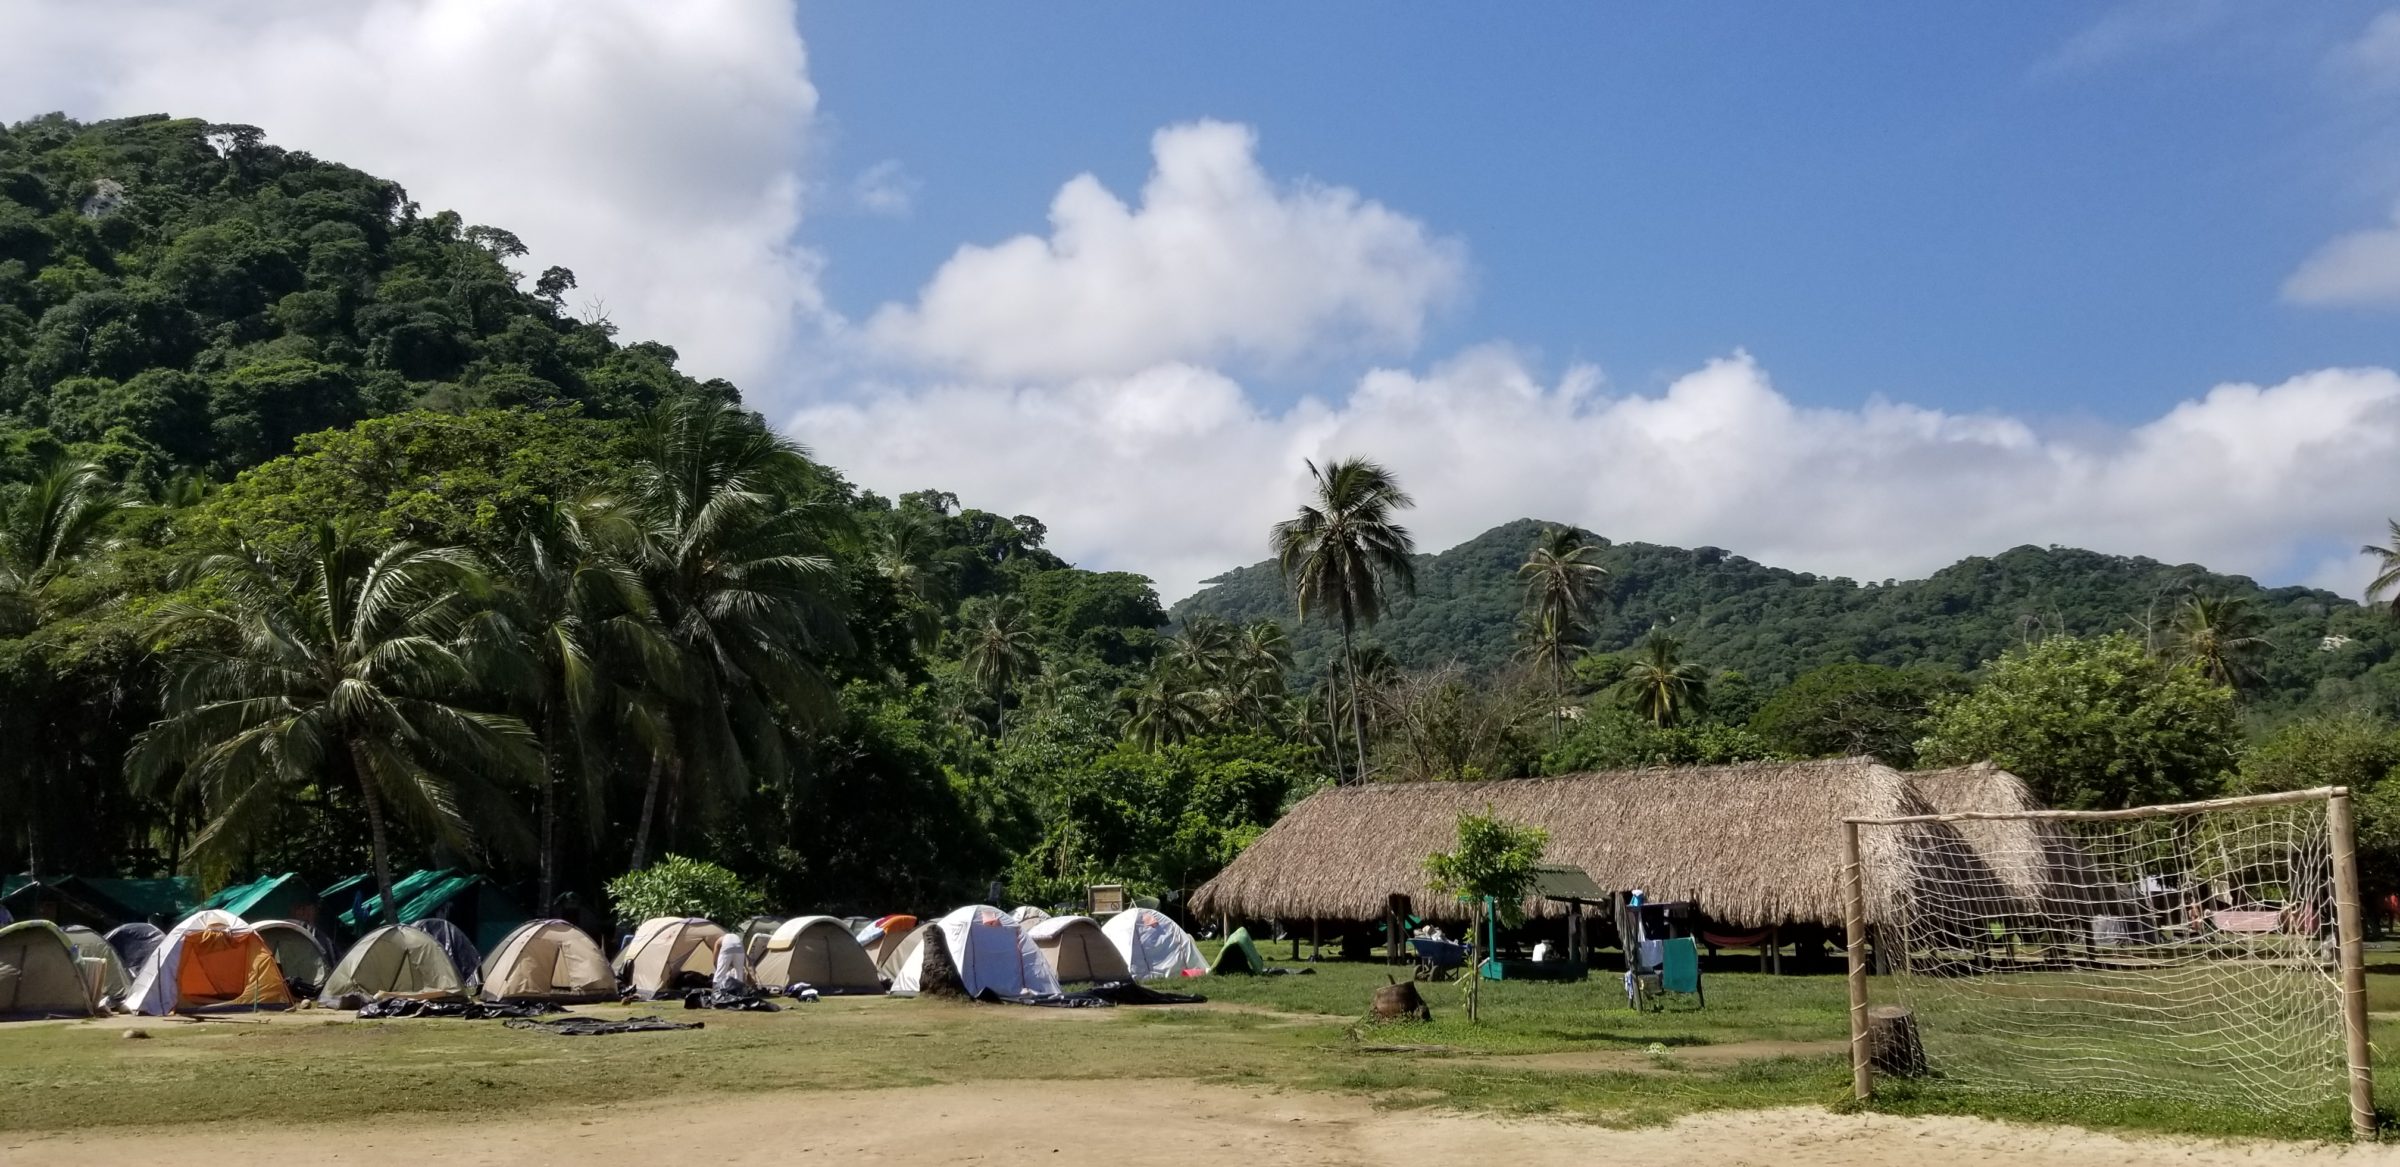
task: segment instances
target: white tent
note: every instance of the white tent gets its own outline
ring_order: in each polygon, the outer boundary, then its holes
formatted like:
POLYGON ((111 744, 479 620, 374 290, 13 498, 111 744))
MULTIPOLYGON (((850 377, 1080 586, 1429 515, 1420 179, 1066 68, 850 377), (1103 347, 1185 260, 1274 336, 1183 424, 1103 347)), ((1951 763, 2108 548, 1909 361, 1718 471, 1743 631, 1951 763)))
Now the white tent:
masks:
POLYGON ((215 1008, 286 1006, 295 1003, 267 942, 240 917, 220 910, 204 910, 193 913, 167 932, 129 988, 124 1002, 127 1010, 153 1016, 215 1008))
POLYGON ((1097 924, 1088 917, 1071 915, 1049 918, 1029 928, 1027 932, 1061 983, 1123 981, 1132 979, 1129 966, 1097 924))
POLYGON ((1029 936, 1008 914, 987 905, 964 907, 914 931, 900 950, 892 990, 896 995, 920 992, 926 945, 943 943, 966 994, 976 997, 988 989, 1005 997, 1058 994, 1059 981, 1029 936))
POLYGON ((1050 913, 1038 907, 1028 905, 1018 907, 1009 914, 1021 926, 1035 925, 1052 918, 1050 913))
POLYGON ((1171 919, 1152 909, 1136 908, 1115 915, 1101 929, 1124 959, 1134 978, 1144 980, 1203 974, 1209 967, 1192 938, 1171 919))

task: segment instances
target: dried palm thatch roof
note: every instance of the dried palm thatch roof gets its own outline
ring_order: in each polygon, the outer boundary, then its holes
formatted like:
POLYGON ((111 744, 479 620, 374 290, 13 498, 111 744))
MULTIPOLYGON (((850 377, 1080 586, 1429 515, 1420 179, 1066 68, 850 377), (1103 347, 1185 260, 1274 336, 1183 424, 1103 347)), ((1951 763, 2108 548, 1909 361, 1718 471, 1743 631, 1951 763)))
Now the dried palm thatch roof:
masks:
MULTIPOLYGON (((1427 886, 1424 857, 1453 845, 1459 814, 1485 811, 1550 832, 1545 862, 1578 865, 1603 888, 1643 888, 1653 900, 1697 900, 1709 917, 1734 928, 1841 920, 1840 821, 1845 817, 1887 817, 1969 809, 2031 809, 2023 784, 2001 770, 1938 772, 1920 780, 1866 758, 1596 773, 1487 782, 1382 784, 1322 790, 1295 807, 1193 896, 1193 911, 1258 919, 1379 919, 1393 893, 1408 894, 1420 916, 1462 918, 1463 906, 1427 886)), ((1902 843, 1888 833, 1869 842, 1868 864, 1902 864, 1902 843)), ((1936 862, 1977 864, 1973 847, 1943 846, 1936 862)), ((1564 905, 1529 900, 1525 910, 1534 915, 1559 915, 1564 905)))

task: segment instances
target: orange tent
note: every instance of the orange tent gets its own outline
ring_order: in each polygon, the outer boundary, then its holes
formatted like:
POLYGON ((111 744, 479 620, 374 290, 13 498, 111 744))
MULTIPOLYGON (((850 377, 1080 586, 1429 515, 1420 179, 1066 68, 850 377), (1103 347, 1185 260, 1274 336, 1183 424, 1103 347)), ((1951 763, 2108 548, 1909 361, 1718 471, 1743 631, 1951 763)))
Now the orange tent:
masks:
POLYGON ((247 927, 213 922, 197 927, 180 926, 157 951, 128 995, 133 1010, 152 1015, 224 1007, 287 1007, 295 1003, 266 939, 247 927))

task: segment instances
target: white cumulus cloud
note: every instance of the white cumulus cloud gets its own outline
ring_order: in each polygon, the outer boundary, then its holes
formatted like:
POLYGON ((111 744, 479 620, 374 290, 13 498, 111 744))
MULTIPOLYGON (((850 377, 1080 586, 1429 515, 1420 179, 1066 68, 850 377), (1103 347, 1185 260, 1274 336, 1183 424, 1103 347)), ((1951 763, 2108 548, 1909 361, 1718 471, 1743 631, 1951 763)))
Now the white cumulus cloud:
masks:
POLYGON ((2396 209, 2393 224, 2342 235, 2330 240, 2302 262, 2285 283, 2283 290, 2286 299, 2307 305, 2388 307, 2400 305, 2400 209, 2396 209))
POLYGON ((800 322, 821 311, 815 256, 792 244, 818 101, 789 0, 526 0, 514 4, 474 0, 247 0, 241 3, 187 3, 180 0, 25 0, 0 6, 0 107, 21 114, 56 108, 83 119, 161 112, 261 126, 270 140, 399 180, 421 205, 515 231, 531 247, 533 266, 568 265, 581 281, 574 303, 597 299, 629 336, 675 344, 694 373, 757 380, 779 365, 800 322))
POLYGON ((913 305, 886 305, 868 322, 867 337, 887 355, 975 376, 998 379, 1124 376, 1170 362, 1289 364, 1333 352, 1405 353, 1415 348, 1429 315, 1463 291, 1467 262, 1459 244, 1433 236, 1422 223, 1345 188, 1308 182, 1278 184, 1258 165, 1255 134, 1245 126, 1205 121, 1163 128, 1152 140, 1155 167, 1136 206, 1129 206, 1088 173, 1066 183, 1051 204, 1049 237, 1017 236, 994 246, 963 246, 934 275, 913 305))
POLYGON ((1368 372, 1344 399, 1265 409, 1225 375, 1181 363, 1034 388, 955 383, 802 410, 791 428, 864 484, 890 492, 941 486, 990 509, 1041 515, 1058 550, 1089 565, 1147 571, 1173 599, 1222 569, 1264 558, 1267 527, 1301 500, 1304 458, 1367 454, 1393 467, 1421 504, 1409 518, 1426 550, 1440 549, 1520 515, 1575 522, 1613 538, 1724 546, 1773 564, 1863 579, 1917 576, 1960 558, 2026 543, 2063 543, 2278 577, 2311 548, 2372 537, 2400 488, 2400 376, 2383 369, 2315 371, 2272 386, 2223 384, 2138 427, 2057 437, 2021 419, 1877 401, 1852 409, 1804 408, 1781 394, 1757 362, 1743 354, 1708 363, 1655 393, 1611 393, 1597 370, 1583 365, 1545 379, 1509 348, 1474 349, 1426 370, 1368 372))

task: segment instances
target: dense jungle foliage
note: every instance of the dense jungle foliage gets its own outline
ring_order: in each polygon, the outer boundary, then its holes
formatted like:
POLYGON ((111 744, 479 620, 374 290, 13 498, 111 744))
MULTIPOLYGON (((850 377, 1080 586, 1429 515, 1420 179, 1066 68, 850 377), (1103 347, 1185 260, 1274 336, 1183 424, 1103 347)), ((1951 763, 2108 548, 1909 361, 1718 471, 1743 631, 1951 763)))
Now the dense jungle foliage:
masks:
POLYGON ((0 129, 0 844, 0 873, 199 876, 205 884, 290 870, 320 881, 443 865, 492 873, 528 906, 602 919, 608 882, 665 857, 722 864, 778 911, 936 910, 987 897, 1054 905, 1103 880, 1170 898, 1203 882, 1296 799, 1329 782, 1499 778, 1597 768, 1869 753, 1897 763, 2002 757, 2056 801, 2093 804, 2298 784, 2327 767, 2371 791, 2399 764, 2388 617, 2331 596, 2131 559, 2026 547, 1910 583, 1859 585, 1766 568, 1723 552, 1620 544, 1518 521, 1439 555, 1416 555, 1391 519, 1412 503, 1386 470, 1359 459, 1327 465, 1310 506, 1272 533, 1285 562, 1236 570, 1168 615, 1144 577, 1079 569, 1050 551, 1039 519, 986 512, 934 485, 891 499, 863 490, 743 409, 737 387, 679 373, 675 351, 569 309, 570 270, 517 271, 514 235, 418 207, 396 183, 268 144, 258 129, 156 117, 81 124, 53 115, 0 129), (2087 715, 2043 717, 2063 693, 2087 715))

